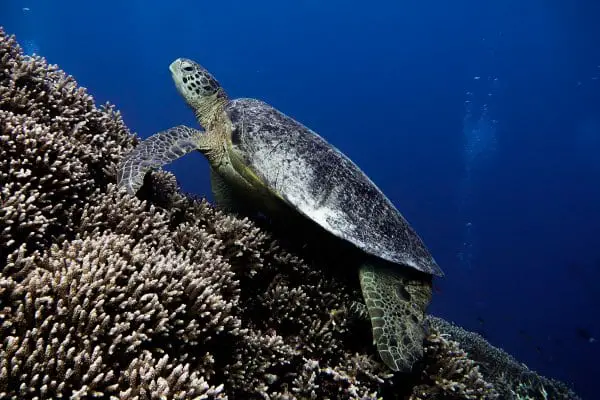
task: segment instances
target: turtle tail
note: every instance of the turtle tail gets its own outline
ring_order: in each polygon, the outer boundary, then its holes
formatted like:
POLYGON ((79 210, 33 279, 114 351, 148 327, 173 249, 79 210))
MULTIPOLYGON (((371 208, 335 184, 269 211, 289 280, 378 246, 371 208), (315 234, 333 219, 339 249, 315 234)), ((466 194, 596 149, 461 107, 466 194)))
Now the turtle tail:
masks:
POLYGON ((432 279, 430 275, 397 266, 389 267, 376 262, 362 264, 360 271, 360 283, 372 325, 374 342, 381 358, 388 367, 394 371, 409 372, 412 368, 414 363, 423 357, 423 342, 425 334, 424 321, 426 309, 431 299, 432 293, 432 279))

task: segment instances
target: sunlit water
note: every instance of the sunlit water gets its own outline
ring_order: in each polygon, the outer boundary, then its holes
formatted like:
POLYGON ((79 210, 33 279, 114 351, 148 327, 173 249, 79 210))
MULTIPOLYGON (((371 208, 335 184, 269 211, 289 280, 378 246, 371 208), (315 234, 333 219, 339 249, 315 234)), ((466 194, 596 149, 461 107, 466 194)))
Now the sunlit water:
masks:
POLYGON ((476 76, 474 79, 473 90, 466 92, 465 109, 465 115, 463 121, 463 133, 464 143, 463 154, 465 169, 460 191, 459 203, 463 220, 463 239, 461 249, 458 254, 461 264, 467 268, 472 268, 477 246, 477 222, 473 217, 473 209, 475 198, 474 188, 478 185, 475 180, 480 177, 484 166, 492 160, 496 152, 497 136, 497 121, 493 116, 493 103, 499 81, 497 77, 483 77, 476 76))
POLYGON ((35 39, 35 23, 32 21, 31 16, 32 11, 31 7, 24 6, 22 9, 22 26, 24 26, 26 30, 27 35, 19 39, 20 44, 22 47, 25 54, 30 55, 36 54, 39 55, 40 53, 40 49, 35 39))

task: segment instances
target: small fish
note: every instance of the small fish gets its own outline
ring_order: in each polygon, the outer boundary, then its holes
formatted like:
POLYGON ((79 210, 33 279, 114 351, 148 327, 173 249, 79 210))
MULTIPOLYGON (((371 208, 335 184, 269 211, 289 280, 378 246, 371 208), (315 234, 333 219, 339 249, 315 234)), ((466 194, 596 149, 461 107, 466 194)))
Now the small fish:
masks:
POLYGON ((519 329, 519 334, 527 341, 532 341, 533 339, 531 335, 523 329, 519 329))
POLYGON ((542 347, 540 346, 536 346, 535 348, 537 352, 537 353, 541 354, 542 352, 542 347))
POLYGON ((589 343, 593 343, 596 342, 596 338, 592 336, 590 332, 586 329, 581 327, 577 329, 577 335, 581 338, 585 340, 589 343))

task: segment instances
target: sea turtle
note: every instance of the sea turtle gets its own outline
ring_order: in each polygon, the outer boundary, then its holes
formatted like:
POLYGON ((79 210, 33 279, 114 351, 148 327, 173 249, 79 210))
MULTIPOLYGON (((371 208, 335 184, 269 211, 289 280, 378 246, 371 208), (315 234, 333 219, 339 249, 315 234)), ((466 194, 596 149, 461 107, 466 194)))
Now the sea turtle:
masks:
POLYGON ((217 205, 241 213, 250 206, 271 217, 293 213, 357 250, 361 257, 356 266, 362 292, 371 322, 374 343, 382 360, 392 371, 409 371, 423 353, 425 311, 431 299, 432 275, 444 276, 421 239, 391 202, 369 178, 346 156, 316 133, 295 120, 262 101, 246 98, 230 100, 217 80, 204 68, 192 60, 180 58, 170 64, 170 70, 177 89, 194 112, 204 131, 184 126, 177 126, 155 134, 139 144, 121 163, 118 172, 118 184, 134 195, 142 185, 147 170, 162 166, 194 150, 204 153, 210 165, 211 185, 217 205))

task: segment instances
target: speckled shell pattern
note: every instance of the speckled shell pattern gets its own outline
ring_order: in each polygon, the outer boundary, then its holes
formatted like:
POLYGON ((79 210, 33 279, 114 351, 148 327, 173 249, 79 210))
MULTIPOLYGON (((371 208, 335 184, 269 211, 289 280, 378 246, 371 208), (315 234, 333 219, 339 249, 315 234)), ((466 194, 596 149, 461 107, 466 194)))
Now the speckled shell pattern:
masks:
POLYGON ((422 240, 392 203, 355 163, 320 136, 300 123, 260 100, 242 98, 230 101, 225 109, 232 123, 232 145, 245 162, 264 182, 269 188, 277 193, 292 207, 336 236, 350 242, 368 254, 427 273, 439 276, 444 275, 422 240))

